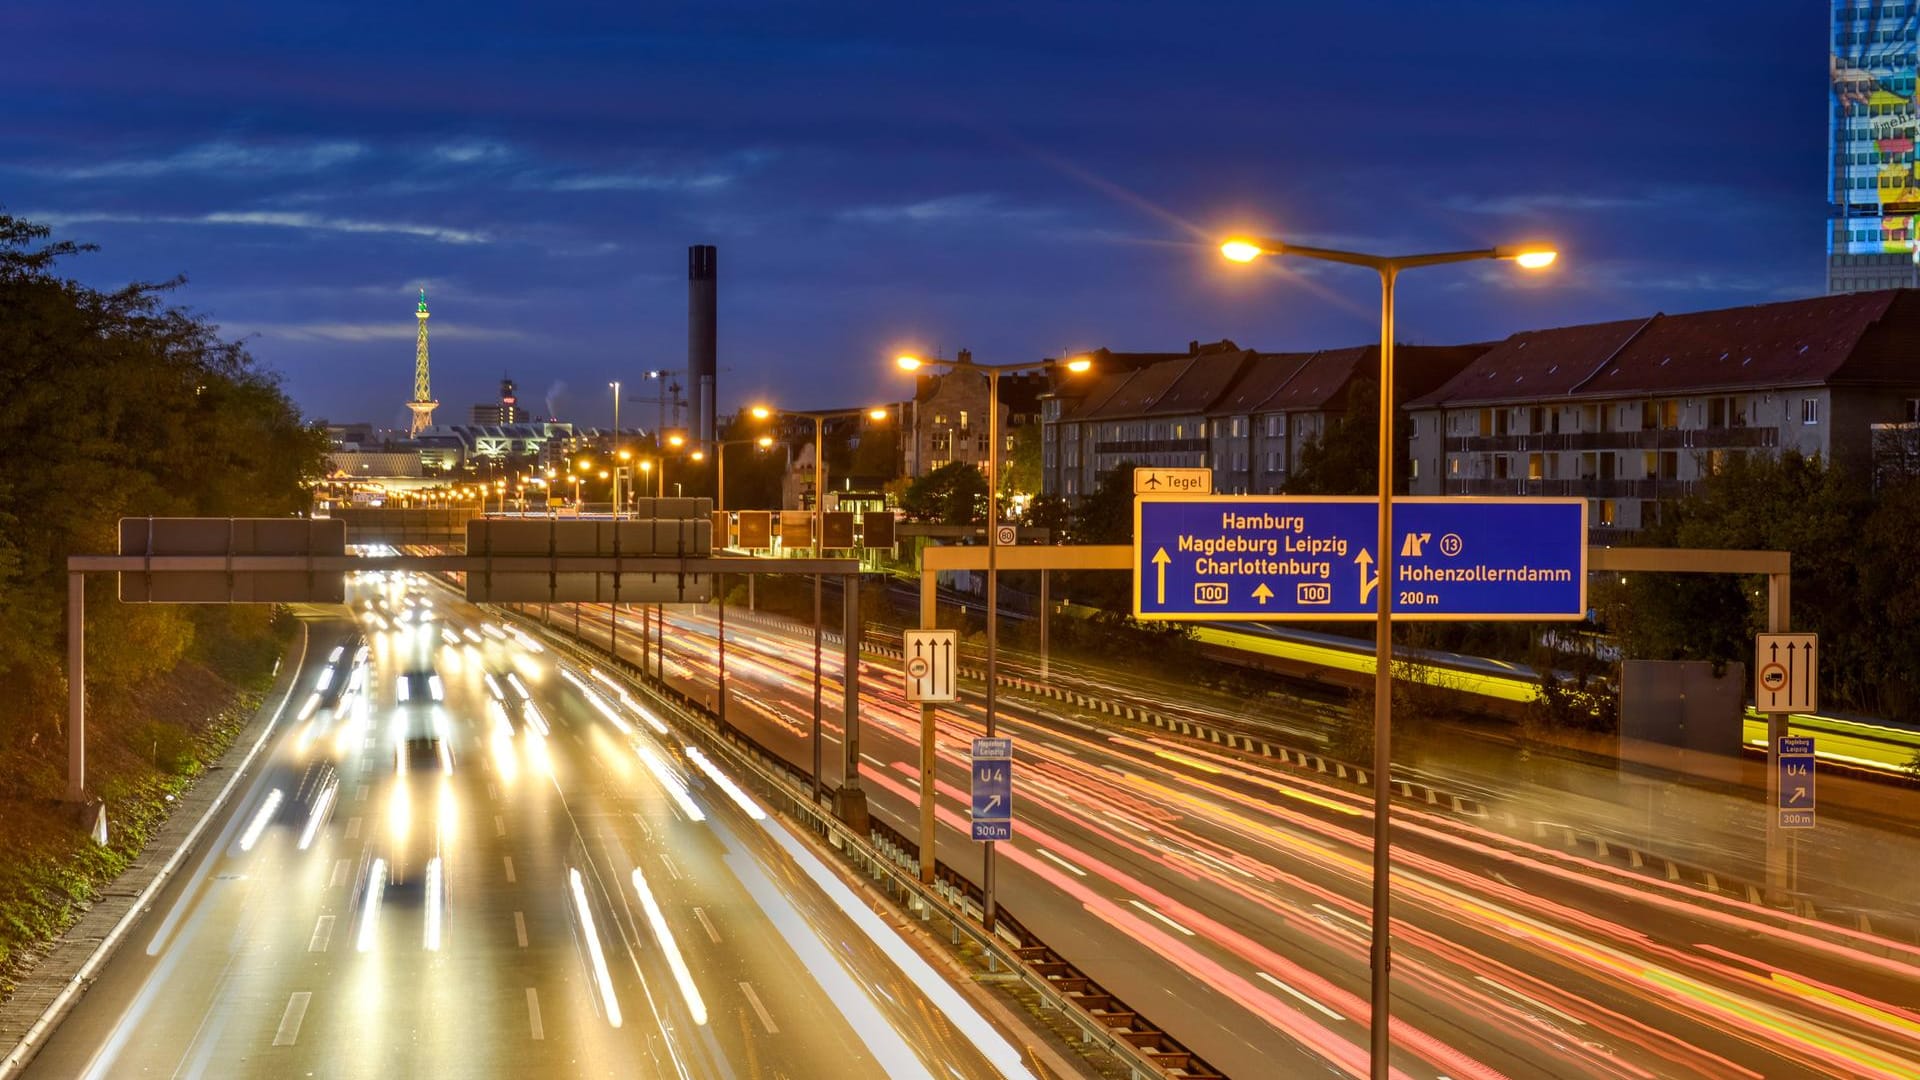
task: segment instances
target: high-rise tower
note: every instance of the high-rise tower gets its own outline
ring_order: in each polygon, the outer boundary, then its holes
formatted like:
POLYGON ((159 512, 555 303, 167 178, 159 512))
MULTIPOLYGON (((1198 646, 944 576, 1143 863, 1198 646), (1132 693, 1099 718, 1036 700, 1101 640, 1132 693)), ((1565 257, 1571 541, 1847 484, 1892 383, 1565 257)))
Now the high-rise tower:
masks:
POLYGON ((418 323, 413 398, 406 404, 412 415, 409 436, 417 436, 433 423, 433 412, 438 403, 432 399, 430 388, 428 342, 428 324, 429 314, 424 287, 420 292, 416 315, 418 323))
POLYGON ((1828 285, 1831 293, 1920 285, 1920 263, 1916 263, 1916 215, 1920 213, 1920 174, 1916 173, 1916 57, 1920 47, 1920 18, 1913 3, 1890 4, 1877 0, 1832 0, 1830 34, 1828 285))
POLYGON ((717 249, 711 245, 694 245, 689 248, 689 325, 687 374, 690 411, 688 421, 691 435, 704 444, 715 439, 717 355, 717 249))

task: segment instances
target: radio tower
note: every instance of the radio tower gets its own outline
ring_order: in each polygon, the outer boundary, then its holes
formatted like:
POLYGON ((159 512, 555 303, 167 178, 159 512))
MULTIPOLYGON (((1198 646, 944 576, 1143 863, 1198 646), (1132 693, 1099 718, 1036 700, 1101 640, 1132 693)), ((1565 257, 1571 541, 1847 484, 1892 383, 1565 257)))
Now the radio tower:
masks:
POLYGON ((425 429, 432 425, 432 414, 438 403, 431 397, 429 373, 428 332, 427 326, 429 315, 424 287, 420 291, 417 313, 418 325, 413 398, 406 404, 412 415, 409 437, 416 437, 425 429))

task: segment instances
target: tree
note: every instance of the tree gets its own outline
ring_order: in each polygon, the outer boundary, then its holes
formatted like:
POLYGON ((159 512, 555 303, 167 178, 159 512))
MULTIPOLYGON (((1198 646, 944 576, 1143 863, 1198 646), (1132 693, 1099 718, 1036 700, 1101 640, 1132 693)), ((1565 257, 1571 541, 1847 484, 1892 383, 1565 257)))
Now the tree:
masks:
MULTIPOLYGON (((1355 378, 1348 388, 1347 407, 1341 417, 1331 421, 1320 437, 1304 445, 1284 487, 1288 494, 1323 495, 1378 495, 1379 419, 1378 379, 1355 378)), ((1409 431, 1403 415, 1396 415, 1395 430, 1402 463, 1409 458, 1409 431)), ((1403 465, 1395 470, 1395 491, 1406 493, 1409 473, 1403 465)))
POLYGON ((1011 463, 1000 478, 1002 498, 1015 494, 1039 495, 1043 487, 1042 424, 1028 423, 1013 429, 1013 446, 1011 463))
MULTIPOLYGON (((221 340, 213 324, 160 301, 179 282, 136 283, 105 293, 55 275, 58 262, 93 249, 66 242, 48 243, 49 229, 0 213, 0 455, 13 465, 0 474, 0 693, 15 706, 3 735, 18 736, 24 726, 57 723, 67 555, 74 552, 112 550, 119 517, 148 515, 279 516, 303 512, 310 502, 305 484, 322 473, 325 433, 303 423, 273 377, 258 370, 242 345, 221 340)), ((192 640, 190 619, 174 607, 129 608, 89 605, 89 674, 103 687, 170 668, 192 640)), ((97 582, 103 601, 112 582, 97 582)))
POLYGON ((1037 495, 1028 505, 1020 523, 1027 528, 1043 528, 1048 530, 1050 542, 1057 543, 1073 542, 1072 508, 1063 496, 1052 494, 1037 495))
POLYGON ((1091 544, 1131 544, 1133 539, 1133 502, 1132 478, 1136 463, 1127 459, 1100 476, 1096 488, 1081 503, 1075 524, 1075 534, 1079 542, 1091 544))
POLYGON ((911 520, 953 525, 966 525, 985 521, 986 478, 976 466, 963 462, 952 462, 910 482, 900 501, 901 507, 911 520))

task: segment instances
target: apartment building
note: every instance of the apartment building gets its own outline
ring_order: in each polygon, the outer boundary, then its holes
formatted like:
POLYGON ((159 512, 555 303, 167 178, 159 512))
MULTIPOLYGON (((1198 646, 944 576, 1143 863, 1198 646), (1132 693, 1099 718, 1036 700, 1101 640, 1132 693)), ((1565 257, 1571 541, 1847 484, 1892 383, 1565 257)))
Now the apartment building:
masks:
POLYGON ((1598 544, 1658 521, 1662 506, 1689 494, 1733 455, 1791 450, 1865 468, 1872 457, 1874 425, 1906 422, 1920 404, 1920 291, 1888 290, 1518 333, 1492 347, 1437 389, 1404 402, 1411 422, 1411 490, 1414 494, 1579 496, 1590 500, 1589 523, 1598 544))

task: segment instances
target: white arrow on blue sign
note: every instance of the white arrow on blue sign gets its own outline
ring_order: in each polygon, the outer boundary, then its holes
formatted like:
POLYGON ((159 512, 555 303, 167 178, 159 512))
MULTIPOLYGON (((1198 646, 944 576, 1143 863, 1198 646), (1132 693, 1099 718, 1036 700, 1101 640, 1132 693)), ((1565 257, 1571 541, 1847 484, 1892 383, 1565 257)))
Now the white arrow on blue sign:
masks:
POLYGON ((1013 766, 1011 740, 1006 738, 976 738, 972 745, 972 773, 971 796, 972 839, 976 841, 1010 840, 1012 819, 1011 795, 1013 766))
POLYGON ((1815 788, 1816 770, 1815 740, 1811 737, 1782 737, 1778 739, 1777 762, 1779 785, 1778 806, 1781 826, 1787 828, 1811 828, 1815 826, 1816 794, 1815 788))
MULTIPOLYGON (((1135 503, 1134 615, 1145 620, 1358 619, 1374 617, 1380 583, 1376 500, 1364 498, 1257 496, 1142 496, 1135 503)), ((1574 620, 1586 618, 1586 501, 1581 499, 1395 498, 1390 578, 1387 587, 1392 617, 1399 620, 1574 620)))

